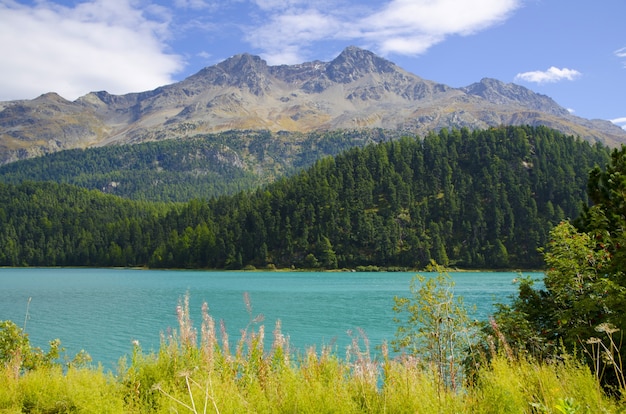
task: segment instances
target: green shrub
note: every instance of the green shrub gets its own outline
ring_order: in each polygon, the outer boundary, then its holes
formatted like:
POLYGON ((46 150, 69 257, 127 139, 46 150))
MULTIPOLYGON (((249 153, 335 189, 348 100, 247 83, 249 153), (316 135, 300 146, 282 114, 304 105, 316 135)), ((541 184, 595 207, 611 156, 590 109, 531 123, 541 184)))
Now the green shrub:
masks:
POLYGON ((392 345, 395 351, 400 351, 418 359, 425 369, 436 373, 434 378, 442 389, 456 390, 462 384, 463 364, 467 357, 472 343, 469 339, 472 327, 462 299, 453 295, 454 283, 450 276, 442 267, 432 263, 432 269, 437 271, 437 277, 428 278, 418 274, 410 283, 410 297, 395 297, 393 310, 399 315, 393 319, 398 325, 392 345))

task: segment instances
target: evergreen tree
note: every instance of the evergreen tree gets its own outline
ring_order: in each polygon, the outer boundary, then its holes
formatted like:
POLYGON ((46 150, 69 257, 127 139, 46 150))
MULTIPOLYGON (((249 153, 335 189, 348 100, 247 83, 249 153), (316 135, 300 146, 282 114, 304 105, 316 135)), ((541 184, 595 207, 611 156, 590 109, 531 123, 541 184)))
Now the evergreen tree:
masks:
POLYGON ((571 222, 562 222, 552 230, 543 254, 547 268, 542 287, 535 287, 532 280, 522 279, 518 295, 511 306, 502 306, 496 317, 501 330, 506 333, 510 342, 541 357, 551 357, 560 352, 563 346, 570 352, 582 349, 596 375, 602 378, 605 384, 624 387, 624 376, 621 363, 626 355, 619 339, 626 328, 626 279, 624 275, 626 212, 626 147, 612 151, 610 162, 604 170, 595 167, 590 174, 588 190, 592 204, 575 221, 577 228, 571 222))
MULTIPOLYGON (((502 127, 482 131, 456 130, 431 133, 423 139, 407 137, 361 148, 352 148, 339 155, 320 159, 310 168, 257 189, 226 196, 192 200, 184 203, 160 203, 132 201, 64 184, 25 182, 19 185, 0 184, 0 265, 143 266, 193 268, 240 268, 247 265, 262 266, 272 263, 279 267, 316 266, 336 268, 372 265, 382 267, 423 267, 433 259, 442 264, 470 268, 542 267, 537 247, 547 244, 550 229, 563 218, 579 216, 582 204, 587 203, 586 178, 593 165, 607 163, 608 149, 583 142, 543 127, 502 127), (568 180, 557 188, 549 181, 552 176, 563 176, 568 180)), ((180 158, 159 154, 159 164, 174 167, 180 158)), ((270 142, 262 141, 268 158, 270 142)))

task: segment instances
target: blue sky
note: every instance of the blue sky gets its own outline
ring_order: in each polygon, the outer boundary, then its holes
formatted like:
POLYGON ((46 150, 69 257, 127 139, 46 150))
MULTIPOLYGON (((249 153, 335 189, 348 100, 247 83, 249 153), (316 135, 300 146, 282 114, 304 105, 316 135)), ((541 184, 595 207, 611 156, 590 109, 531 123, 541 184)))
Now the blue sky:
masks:
POLYGON ((300 63, 315 60, 330 61, 349 45, 362 47, 388 59, 416 75, 455 87, 466 86, 485 77, 514 82, 551 97, 578 116, 611 120, 626 127, 626 2, 621 0, 441 0, 142 0, 0 0, 0 100, 31 99, 52 90, 71 101, 89 92, 103 90, 116 94, 149 90, 181 80, 207 66, 213 65, 233 55, 245 52, 261 56, 271 65, 300 63))

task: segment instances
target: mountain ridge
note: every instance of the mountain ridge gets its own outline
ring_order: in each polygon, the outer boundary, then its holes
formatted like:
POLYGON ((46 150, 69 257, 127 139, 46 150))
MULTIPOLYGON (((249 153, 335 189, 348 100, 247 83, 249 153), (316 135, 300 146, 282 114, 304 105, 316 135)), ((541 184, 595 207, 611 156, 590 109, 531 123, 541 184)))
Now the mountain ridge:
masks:
POLYGON ((380 128, 421 135, 443 128, 463 128, 477 129, 502 125, 544 125, 589 141, 616 147, 626 141, 626 131, 607 121, 586 119, 574 116, 548 96, 538 94, 519 85, 486 78, 465 87, 455 88, 422 78, 369 51, 351 45, 329 62, 314 61, 300 64, 271 66, 258 56, 245 53, 233 56, 215 65, 207 67, 181 81, 149 91, 117 95, 103 91, 91 92, 71 102, 54 93, 48 93, 32 100, 0 102, 0 164, 65 149, 183 138, 202 133, 211 133, 232 130, 258 130, 304 132, 344 129, 380 128))

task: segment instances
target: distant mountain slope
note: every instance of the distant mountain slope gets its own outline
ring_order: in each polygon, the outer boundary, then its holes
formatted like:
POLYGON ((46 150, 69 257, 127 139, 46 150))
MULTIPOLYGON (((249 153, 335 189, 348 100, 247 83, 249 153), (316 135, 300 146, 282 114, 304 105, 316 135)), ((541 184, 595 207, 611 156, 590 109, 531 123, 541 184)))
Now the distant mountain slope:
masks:
POLYGON ((375 129, 355 131, 339 131, 300 133, 271 133, 267 131, 233 131, 211 134, 198 134, 182 140, 167 140, 129 145, 113 145, 96 148, 65 150, 39 157, 21 160, 0 166, 0 182, 18 184, 28 181, 51 181, 59 183, 66 183, 138 200, 183 202, 194 198, 203 199, 230 194, 260 186, 309 166, 322 157, 336 155, 348 149, 397 138, 393 133, 375 129))
POLYGON ((258 130, 304 132, 343 129, 379 128, 421 134, 446 127, 478 129, 500 125, 545 125, 565 133, 615 146, 626 141, 626 132, 607 121, 583 119, 572 115, 547 96, 538 94, 520 86, 487 79, 463 88, 454 88, 421 78, 368 51, 350 46, 331 62, 314 61, 297 65, 268 66, 261 58, 247 54, 236 55, 218 64, 204 69, 180 82, 145 92, 122 95, 112 95, 104 91, 90 93, 70 103, 52 92, 35 99, 0 103, 0 164, 69 148, 135 143, 185 137, 193 135, 231 130, 258 130))

